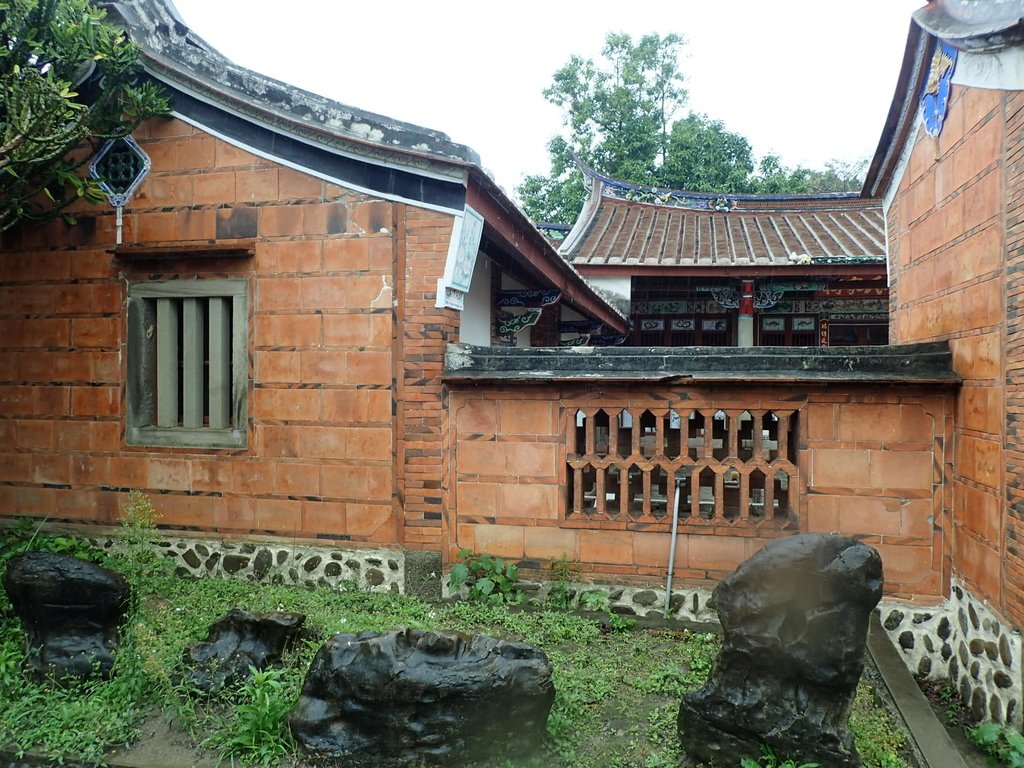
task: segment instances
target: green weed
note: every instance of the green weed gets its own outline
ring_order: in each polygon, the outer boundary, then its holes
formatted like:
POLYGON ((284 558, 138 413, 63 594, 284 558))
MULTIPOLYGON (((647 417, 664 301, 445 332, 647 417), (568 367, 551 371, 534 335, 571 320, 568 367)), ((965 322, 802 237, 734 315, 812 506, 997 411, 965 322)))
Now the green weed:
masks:
POLYGON ((550 577, 548 594, 546 602, 549 607, 558 610, 570 610, 572 601, 573 591, 570 585, 580 580, 580 569, 579 564, 569 560, 564 553, 560 558, 550 562, 549 567, 550 577))
POLYGON ((287 723, 287 716, 296 701, 296 686, 287 684, 288 671, 271 668, 260 671, 250 667, 251 678, 241 687, 231 717, 222 719, 206 742, 220 751, 222 759, 239 760, 245 765, 274 766, 295 748, 287 723))
POLYGON ((744 758, 741 762, 741 768, 819 768, 819 763, 804 763, 798 764, 794 761, 790 759, 779 759, 769 747, 765 746, 762 749, 762 754, 759 760, 755 760, 748 758, 744 758))
POLYGON ((893 718, 888 712, 877 705, 877 696, 873 687, 862 679, 858 686, 856 695, 850 711, 849 725, 858 751, 865 765, 887 768, 906 768, 906 764, 899 754, 906 749, 907 741, 904 731, 896 726, 893 718))
POLYGON ((989 757, 990 762, 1008 768, 1024 768, 1024 737, 1018 731, 992 723, 983 723, 975 727, 965 729, 969 739, 986 753, 989 757))
POLYGON ((516 604, 523 602, 523 594, 518 585, 518 571, 517 566, 500 558, 485 554, 477 554, 464 548, 457 553, 457 557, 462 561, 453 565, 449 573, 449 587, 455 593, 465 584, 468 588, 469 600, 482 602, 516 604))
POLYGON ((600 612, 607 611, 609 607, 610 599, 609 593, 604 590, 589 590, 582 593, 579 598, 580 607, 584 610, 594 612, 600 612))

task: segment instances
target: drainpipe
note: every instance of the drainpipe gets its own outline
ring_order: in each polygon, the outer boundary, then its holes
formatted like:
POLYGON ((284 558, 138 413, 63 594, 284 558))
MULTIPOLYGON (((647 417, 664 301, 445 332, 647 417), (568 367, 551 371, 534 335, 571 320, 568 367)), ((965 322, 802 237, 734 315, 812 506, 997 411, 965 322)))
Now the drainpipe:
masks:
POLYGON ((674 499, 670 549, 668 565, 668 571, 666 585, 666 592, 664 612, 664 617, 669 619, 671 611, 671 603, 672 585, 677 539, 679 513, 682 478, 676 476, 675 483, 675 495, 674 499))

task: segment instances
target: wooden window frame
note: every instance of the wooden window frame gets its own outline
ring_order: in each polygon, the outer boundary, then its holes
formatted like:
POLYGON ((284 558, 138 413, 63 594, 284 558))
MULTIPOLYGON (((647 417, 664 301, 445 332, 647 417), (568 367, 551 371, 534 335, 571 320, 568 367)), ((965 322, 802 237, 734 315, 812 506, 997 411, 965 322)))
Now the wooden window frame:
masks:
POLYGON ((244 278, 153 281, 132 283, 128 287, 127 381, 126 392, 126 443, 133 446, 174 447, 218 449, 247 447, 248 335, 248 281, 244 278), (205 336, 207 349, 195 341, 205 336), (200 304, 206 304, 206 313, 200 312, 200 304), (180 351, 178 347, 179 330, 182 339, 180 351))

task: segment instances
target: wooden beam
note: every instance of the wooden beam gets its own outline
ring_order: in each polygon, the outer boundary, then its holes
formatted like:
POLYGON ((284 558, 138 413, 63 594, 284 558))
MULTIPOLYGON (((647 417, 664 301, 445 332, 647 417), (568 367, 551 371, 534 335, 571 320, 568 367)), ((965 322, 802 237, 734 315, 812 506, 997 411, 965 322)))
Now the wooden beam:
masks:
POLYGON ((117 258, 136 259, 168 257, 169 258, 252 258, 255 253, 255 240, 250 240, 229 242, 218 242, 208 241, 189 243, 171 243, 141 246, 137 245, 122 245, 106 250, 117 258))

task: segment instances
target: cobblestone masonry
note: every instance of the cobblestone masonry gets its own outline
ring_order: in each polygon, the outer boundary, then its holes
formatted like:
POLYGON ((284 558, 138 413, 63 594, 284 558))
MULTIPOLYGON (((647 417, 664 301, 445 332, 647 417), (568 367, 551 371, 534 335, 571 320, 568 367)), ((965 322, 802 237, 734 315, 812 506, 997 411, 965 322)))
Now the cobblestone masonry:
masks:
MULTIPOLYGON (((574 583, 566 586, 570 607, 581 610, 598 609, 625 616, 660 617, 664 616, 665 598, 665 589, 640 586, 589 584, 574 583), (589 601, 587 595, 593 596, 589 601)), ((715 610, 708 605, 711 597, 711 590, 699 589, 672 589, 671 619, 702 623, 719 623, 715 610)), ((554 582, 541 582, 521 581, 519 585, 531 603, 542 604, 549 600, 552 592, 558 585, 554 582)), ((446 578, 442 582, 443 596, 447 598, 457 595, 465 597, 469 590, 464 586, 456 592, 451 591, 446 578)))
POLYGON ((954 582, 949 600, 945 606, 927 609, 889 603, 880 606, 882 623, 912 673, 933 679, 948 680, 977 718, 1014 725, 1019 728, 1022 724, 1021 702, 1023 697, 1021 669, 1022 655, 1021 632, 1011 627, 981 601, 972 596, 962 584, 954 582))
MULTIPOLYGON (((216 540, 180 537, 161 537, 153 543, 155 549, 173 562, 179 574, 199 578, 224 578, 336 589, 349 585, 363 591, 403 593, 405 589, 405 553, 399 550, 338 548, 268 542, 228 542, 216 540)), ((106 548, 117 547, 114 537, 90 537, 89 541, 95 546, 106 548)))

